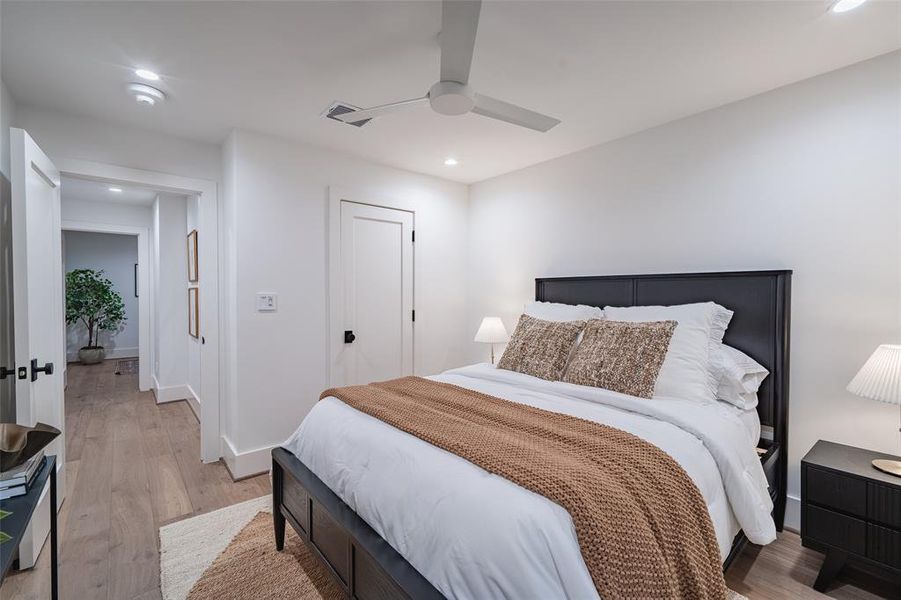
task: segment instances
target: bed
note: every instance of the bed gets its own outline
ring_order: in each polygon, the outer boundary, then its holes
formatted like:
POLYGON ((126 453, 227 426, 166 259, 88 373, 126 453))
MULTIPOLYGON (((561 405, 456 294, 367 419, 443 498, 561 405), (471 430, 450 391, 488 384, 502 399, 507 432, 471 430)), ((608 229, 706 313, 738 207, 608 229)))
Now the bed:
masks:
MULTIPOLYGON (((574 538, 568 514, 560 506, 369 416, 355 411, 333 398, 325 398, 284 446, 273 450, 273 509, 276 546, 282 548, 286 523, 292 526, 352 598, 413 598, 518 596, 523 597, 596 597, 574 538)), ((741 489, 731 461, 749 455, 729 448, 741 443, 753 447, 753 436, 761 430, 758 446, 766 451, 759 457, 764 494, 768 492, 776 529, 781 530, 784 517, 787 437, 790 271, 756 271, 720 273, 554 278, 536 279, 536 300, 572 304, 632 306, 714 301, 736 312, 723 341, 747 353, 771 372, 758 393, 757 420, 670 404, 663 408, 597 389, 549 384, 528 376, 479 365, 448 371, 435 379, 513 401, 608 424, 640 435, 677 459, 701 491, 714 524, 725 570, 749 539, 761 535, 759 502, 754 506, 753 492, 741 489)))

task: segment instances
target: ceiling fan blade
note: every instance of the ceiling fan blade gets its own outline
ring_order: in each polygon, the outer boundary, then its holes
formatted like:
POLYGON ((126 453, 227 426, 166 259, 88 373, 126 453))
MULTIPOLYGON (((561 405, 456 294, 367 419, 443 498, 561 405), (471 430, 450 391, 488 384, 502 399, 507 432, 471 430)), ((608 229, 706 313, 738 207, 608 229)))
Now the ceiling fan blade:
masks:
POLYGON ((441 55, 440 76, 441 81, 452 81, 464 84, 468 83, 481 6, 481 0, 444 0, 442 4, 442 28, 440 34, 441 55))
POLYGON ((472 112, 477 114, 535 130, 545 132, 549 130, 561 122, 560 120, 493 98, 479 94, 475 94, 475 102, 472 112))
POLYGON ((429 101, 428 96, 407 100, 366 109, 362 109, 333 116, 336 119, 348 123, 355 123, 393 113, 407 110, 418 107, 422 105, 428 105, 429 101))

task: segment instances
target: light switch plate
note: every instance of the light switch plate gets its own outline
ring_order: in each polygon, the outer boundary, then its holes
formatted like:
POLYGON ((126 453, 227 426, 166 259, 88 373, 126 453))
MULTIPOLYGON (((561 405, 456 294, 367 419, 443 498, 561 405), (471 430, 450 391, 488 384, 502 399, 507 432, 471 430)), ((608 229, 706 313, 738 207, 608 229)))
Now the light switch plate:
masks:
POLYGON ((277 304, 278 298, 277 294, 269 293, 258 293, 256 296, 256 310, 259 312, 272 312, 277 311, 277 304))

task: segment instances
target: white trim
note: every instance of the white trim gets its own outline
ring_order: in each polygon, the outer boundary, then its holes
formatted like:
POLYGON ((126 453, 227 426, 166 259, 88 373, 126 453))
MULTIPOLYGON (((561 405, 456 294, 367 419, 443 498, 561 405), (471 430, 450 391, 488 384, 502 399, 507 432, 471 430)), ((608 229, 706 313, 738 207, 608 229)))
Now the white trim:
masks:
POLYGON ((184 400, 188 400, 194 395, 189 385, 161 386, 155 376, 152 376, 153 386, 152 390, 155 396, 157 404, 165 403, 184 400))
MULTIPOLYGON (((201 347, 201 385, 206 401, 201 403, 201 458, 205 463, 216 462, 221 455, 220 434, 220 406, 222 395, 226 390, 227 381, 224 377, 226 370, 220 362, 227 355, 220 346, 225 340, 220 334, 224 329, 220 309, 220 284, 224 262, 220 258, 219 199, 216 182, 150 171, 74 159, 59 159, 59 172, 67 175, 113 183, 139 185, 161 191, 190 195, 198 195, 200 199, 199 228, 201 232, 199 247, 201 302, 201 334, 206 341, 201 347)), ((141 337, 142 341, 151 339, 149 335, 141 337)), ((140 289, 150 289, 148 284, 140 289)))
MULTIPOLYGON (((140 358, 139 347, 116 347, 114 348, 105 348, 105 360, 113 360, 129 358, 140 358)), ((77 349, 72 352, 67 352, 67 362, 72 363, 79 362, 78 351, 77 349)))
MULTIPOLYGON (((150 276, 152 269, 152 254, 149 228, 143 227, 121 225, 90 221, 63 220, 60 227, 64 231, 72 231, 129 235, 137 235, 138 255, 138 288, 150 292, 140 294, 138 301, 138 329, 139 345, 137 354, 139 358, 139 379, 138 384, 140 392, 151 390, 151 367, 153 363, 152 346, 153 317, 155 301, 150 276)), ((106 355, 109 358, 117 358, 112 348, 106 355)))
POLYGON ((140 358, 139 347, 117 347, 117 348, 106 349, 105 355, 107 359, 140 358))
MULTIPOLYGON (((343 376, 334 367, 337 362, 343 343, 343 304, 341 296, 342 285, 341 236, 341 202, 345 201, 365 205, 406 211, 413 214, 413 231, 416 227, 416 211, 413 202, 376 197, 363 191, 357 191, 338 186, 329 186, 327 246, 328 264, 327 303, 328 308, 327 371, 327 378, 330 387, 345 385, 343 376)), ((416 251, 414 245, 413 256, 413 310, 415 310, 417 294, 416 251)), ((416 374, 416 348, 418 347, 417 328, 413 327, 413 373, 416 374)))
POLYGON ((201 410, 200 401, 199 397, 190 385, 191 384, 186 385, 188 394, 187 401, 195 416, 199 422, 201 418, 201 410))
POLYGON ((223 459, 233 479, 237 480, 256 475, 270 472, 272 463, 271 450, 279 445, 267 446, 244 452, 238 452, 227 436, 222 435, 222 451, 223 459))
MULTIPOLYGON (((138 358, 140 361, 139 347, 117 347, 104 350, 106 359, 115 359, 138 358)), ((77 352, 75 356, 77 357, 77 352)))

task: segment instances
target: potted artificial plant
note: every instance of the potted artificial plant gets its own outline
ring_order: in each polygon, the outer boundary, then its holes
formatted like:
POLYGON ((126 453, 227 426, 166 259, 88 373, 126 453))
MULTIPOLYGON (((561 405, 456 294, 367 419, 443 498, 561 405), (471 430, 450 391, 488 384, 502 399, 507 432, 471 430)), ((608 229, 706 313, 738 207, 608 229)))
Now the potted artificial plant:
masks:
POLYGON ((88 335, 88 344, 79 350, 79 359, 84 364, 93 364, 101 362, 105 357, 105 350, 99 343, 99 335, 101 331, 115 331, 126 321, 124 305, 121 296, 113 288, 112 282, 103 276, 103 272, 89 269, 77 269, 66 273, 66 324, 82 323, 86 328, 88 335))

